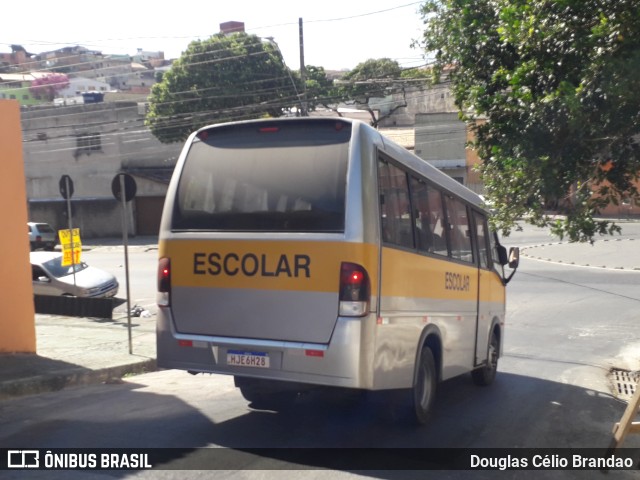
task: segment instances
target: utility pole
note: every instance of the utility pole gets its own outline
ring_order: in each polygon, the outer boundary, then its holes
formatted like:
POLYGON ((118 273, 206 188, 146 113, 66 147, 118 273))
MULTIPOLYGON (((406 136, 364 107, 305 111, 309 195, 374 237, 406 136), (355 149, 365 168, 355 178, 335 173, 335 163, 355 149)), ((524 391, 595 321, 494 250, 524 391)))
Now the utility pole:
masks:
POLYGON ((302 84, 301 107, 301 116, 307 116, 307 109, 306 86, 306 74, 304 58, 304 50, 303 27, 303 20, 300 16, 299 21, 299 37, 300 59, 300 75, 302 84))

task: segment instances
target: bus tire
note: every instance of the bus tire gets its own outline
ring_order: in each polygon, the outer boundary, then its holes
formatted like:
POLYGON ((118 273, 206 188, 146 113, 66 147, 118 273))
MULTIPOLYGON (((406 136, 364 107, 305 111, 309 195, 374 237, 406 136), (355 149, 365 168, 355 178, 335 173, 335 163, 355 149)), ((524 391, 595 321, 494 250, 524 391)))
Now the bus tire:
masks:
POLYGON ((435 400, 437 387, 437 378, 435 360, 431 349, 425 346, 421 351, 414 382, 412 389, 412 399, 414 419, 418 424, 423 425, 427 423, 429 419, 435 400))
POLYGON ((499 353, 499 339, 496 331, 492 332, 488 346, 488 351, 487 362, 481 367, 472 371, 471 373, 473 382, 479 386, 488 386, 492 384, 495 379, 497 372, 499 353))

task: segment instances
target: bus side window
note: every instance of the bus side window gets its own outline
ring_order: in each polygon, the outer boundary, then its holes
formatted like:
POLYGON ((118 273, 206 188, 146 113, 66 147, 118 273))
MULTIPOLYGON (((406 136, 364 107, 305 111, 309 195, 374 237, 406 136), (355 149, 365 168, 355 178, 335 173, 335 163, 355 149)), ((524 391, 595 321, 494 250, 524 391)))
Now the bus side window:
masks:
POLYGON ((443 217, 441 197, 440 192, 425 182, 414 177, 411 177, 411 199, 415 214, 416 238, 419 251, 423 252, 440 254, 446 256, 447 254, 446 240, 443 239, 443 229, 441 220, 443 217))
POLYGON ((471 229, 466 206, 460 201, 449 196, 445 196, 448 223, 449 227, 449 236, 451 251, 451 257, 455 259, 471 263, 474 263, 471 240, 471 229))
POLYGON ((498 253, 497 245, 498 245, 496 232, 491 231, 489 236, 491 259, 494 269, 504 278, 504 267, 500 261, 500 257, 498 253))
POLYGON ((406 173, 402 170, 379 158, 378 166, 380 209, 381 215, 382 237, 383 242, 409 248, 414 248, 413 228, 411 218, 408 183, 406 173))
POLYGON ((479 267, 486 269, 490 268, 489 263, 489 255, 487 242, 489 235, 487 221, 485 217, 477 212, 474 212, 474 216, 476 227, 476 235, 478 247, 479 263, 479 267))
POLYGON ((430 228, 431 228, 434 244, 433 249, 433 253, 444 256, 448 256, 449 252, 447 243, 446 224, 447 224, 444 212, 442 197, 442 193, 437 189, 433 187, 428 187, 427 193, 429 209, 430 228))

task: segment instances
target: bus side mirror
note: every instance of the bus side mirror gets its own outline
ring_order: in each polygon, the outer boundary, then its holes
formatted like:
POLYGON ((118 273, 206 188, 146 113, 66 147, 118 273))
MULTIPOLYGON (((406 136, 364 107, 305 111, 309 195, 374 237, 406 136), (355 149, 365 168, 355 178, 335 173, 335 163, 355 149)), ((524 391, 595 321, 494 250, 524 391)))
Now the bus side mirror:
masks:
POLYGON ((499 261, 502 266, 507 265, 513 270, 508 277, 503 279, 504 285, 508 284, 514 275, 519 265, 520 252, 518 247, 511 247, 508 254, 506 248, 501 245, 497 245, 497 250, 499 261))
POLYGON ((508 262, 508 266, 513 269, 517 269, 519 265, 520 253, 519 248, 517 247, 511 247, 509 253, 508 262))

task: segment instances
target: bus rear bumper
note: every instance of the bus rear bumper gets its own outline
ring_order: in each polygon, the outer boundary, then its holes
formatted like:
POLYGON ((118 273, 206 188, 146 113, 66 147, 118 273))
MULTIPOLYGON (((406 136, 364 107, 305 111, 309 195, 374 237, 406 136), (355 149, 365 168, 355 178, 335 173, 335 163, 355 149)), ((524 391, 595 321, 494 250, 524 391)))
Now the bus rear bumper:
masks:
POLYGON ((176 332, 169 308, 159 308, 157 318, 157 365, 161 368, 186 370, 192 372, 227 374, 237 376, 269 379, 336 387, 370 389, 373 382, 367 368, 362 368, 368 353, 364 324, 375 320, 375 316, 356 318, 338 317, 330 343, 324 344, 262 340, 183 334, 176 332))

